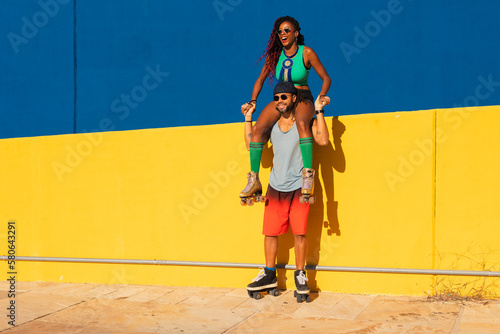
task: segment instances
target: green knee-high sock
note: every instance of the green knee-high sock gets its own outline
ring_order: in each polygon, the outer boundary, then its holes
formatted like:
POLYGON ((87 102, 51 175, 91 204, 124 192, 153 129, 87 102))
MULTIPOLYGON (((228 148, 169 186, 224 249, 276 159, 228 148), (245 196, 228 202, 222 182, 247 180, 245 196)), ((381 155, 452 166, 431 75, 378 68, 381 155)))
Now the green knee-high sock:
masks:
POLYGON ((300 138, 299 140, 299 144, 303 160, 304 168, 312 168, 313 152, 313 138, 311 137, 308 137, 304 138, 300 138))
POLYGON ((249 150, 250 152, 250 157, 251 171, 257 173, 259 173, 262 153, 264 144, 262 143, 256 143, 250 142, 249 150))

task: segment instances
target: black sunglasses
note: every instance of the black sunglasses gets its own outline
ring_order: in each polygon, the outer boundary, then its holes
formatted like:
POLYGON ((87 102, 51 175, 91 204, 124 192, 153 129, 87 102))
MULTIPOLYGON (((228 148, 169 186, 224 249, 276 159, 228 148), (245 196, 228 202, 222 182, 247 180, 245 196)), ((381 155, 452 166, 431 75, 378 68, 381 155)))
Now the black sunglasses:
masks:
POLYGON ((282 96, 275 95, 274 97, 274 101, 279 101, 280 99, 281 96, 281 100, 285 100, 283 101, 287 100, 288 96, 285 94, 280 95, 282 96))
POLYGON ((284 28, 283 30, 279 29, 276 32, 278 36, 282 34, 284 31, 286 35, 287 34, 292 30, 289 28, 284 28))

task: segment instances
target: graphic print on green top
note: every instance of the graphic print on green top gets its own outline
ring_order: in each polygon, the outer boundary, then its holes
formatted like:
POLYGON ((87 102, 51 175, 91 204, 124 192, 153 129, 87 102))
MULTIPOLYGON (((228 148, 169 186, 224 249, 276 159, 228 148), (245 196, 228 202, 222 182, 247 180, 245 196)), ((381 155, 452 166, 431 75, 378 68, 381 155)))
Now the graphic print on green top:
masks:
POLYGON ((308 80, 309 70, 304 66, 303 55, 303 51, 304 45, 299 45, 296 54, 289 57, 285 55, 284 48, 278 61, 276 69, 276 78, 278 82, 288 81, 292 82, 297 86, 301 86, 308 85, 308 80))

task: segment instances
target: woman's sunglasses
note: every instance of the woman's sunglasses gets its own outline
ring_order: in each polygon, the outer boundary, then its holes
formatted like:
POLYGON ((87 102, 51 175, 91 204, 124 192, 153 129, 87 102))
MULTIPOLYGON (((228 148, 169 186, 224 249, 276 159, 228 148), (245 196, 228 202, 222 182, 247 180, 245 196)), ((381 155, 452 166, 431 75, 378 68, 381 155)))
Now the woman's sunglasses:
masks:
POLYGON ((279 101, 280 99, 284 101, 287 100, 288 96, 285 94, 280 95, 282 96, 276 95, 274 97, 274 101, 279 101))
POLYGON ((289 28, 285 28, 282 30, 280 29, 276 31, 277 35, 279 36, 284 32, 286 34, 287 34, 292 30, 289 28))

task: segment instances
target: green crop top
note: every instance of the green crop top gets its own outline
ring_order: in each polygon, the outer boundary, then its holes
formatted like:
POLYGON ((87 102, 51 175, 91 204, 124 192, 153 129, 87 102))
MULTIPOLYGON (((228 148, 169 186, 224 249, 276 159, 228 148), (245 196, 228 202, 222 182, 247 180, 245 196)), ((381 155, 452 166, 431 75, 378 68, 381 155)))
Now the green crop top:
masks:
POLYGON ((303 86, 308 85, 308 80, 309 70, 305 67, 303 59, 303 51, 304 45, 298 45, 297 53, 290 58, 286 56, 284 50, 282 52, 278 61, 276 69, 276 78, 278 82, 288 81, 293 82, 295 86, 303 86))

